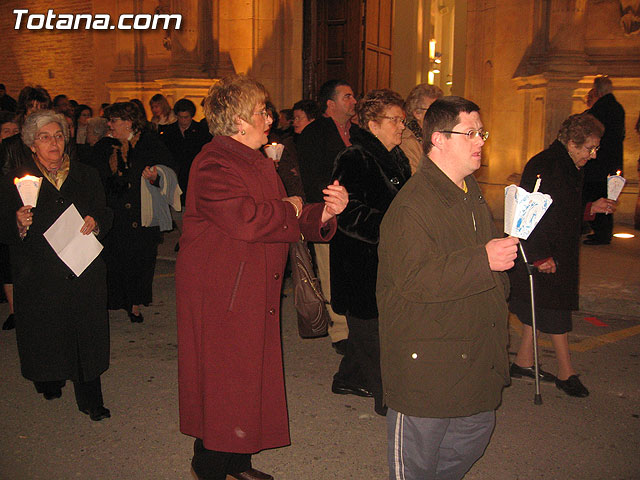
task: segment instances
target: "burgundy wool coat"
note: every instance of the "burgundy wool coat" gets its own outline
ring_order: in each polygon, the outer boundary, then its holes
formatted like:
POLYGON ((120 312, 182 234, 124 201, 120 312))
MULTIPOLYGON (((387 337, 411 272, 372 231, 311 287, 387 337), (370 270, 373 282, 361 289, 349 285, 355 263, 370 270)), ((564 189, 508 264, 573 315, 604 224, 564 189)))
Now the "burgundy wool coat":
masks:
POLYGON ((203 439, 206 449, 240 453, 254 453, 264 449, 279 447, 290 444, 282 358, 280 326, 280 300, 282 279, 290 243, 304 237, 310 241, 328 241, 336 231, 335 217, 323 227, 321 223, 323 204, 306 205, 298 219, 291 204, 280 200, 287 196, 271 160, 229 137, 219 136, 204 146, 191 167, 176 274, 178 337, 180 424, 181 433, 203 439))

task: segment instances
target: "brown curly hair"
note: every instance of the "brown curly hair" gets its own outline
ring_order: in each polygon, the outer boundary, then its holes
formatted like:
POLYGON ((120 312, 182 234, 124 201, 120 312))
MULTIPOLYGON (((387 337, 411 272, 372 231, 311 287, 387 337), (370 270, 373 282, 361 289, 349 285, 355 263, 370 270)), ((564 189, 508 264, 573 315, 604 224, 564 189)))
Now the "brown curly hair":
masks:
POLYGON ((395 106, 402 108, 404 103, 403 98, 396 92, 389 89, 378 89, 369 91, 358 103, 356 107, 356 113, 358 116, 360 127, 370 132, 368 124, 371 120, 378 123, 378 118, 382 116, 388 107, 395 106))

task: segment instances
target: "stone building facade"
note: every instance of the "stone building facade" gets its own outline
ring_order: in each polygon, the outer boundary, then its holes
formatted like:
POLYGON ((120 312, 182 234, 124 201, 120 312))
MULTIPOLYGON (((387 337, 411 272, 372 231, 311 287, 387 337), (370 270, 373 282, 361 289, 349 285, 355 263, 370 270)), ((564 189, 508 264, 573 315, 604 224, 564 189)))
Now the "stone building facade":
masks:
MULTIPOLYGON (((620 220, 630 221, 638 189, 637 159, 640 152, 640 142, 633 129, 640 107, 640 2, 623 0, 366 0, 343 0, 350 3, 362 2, 362 43, 364 51, 368 41, 366 30, 391 18, 392 32, 391 47, 383 49, 390 60, 390 86, 405 96, 415 83, 433 81, 448 94, 464 95, 481 105, 483 122, 492 134, 484 150, 483 166, 477 175, 497 217, 501 219, 503 186, 516 181, 526 161, 552 141, 564 117, 586 109, 584 98, 596 74, 611 75, 617 97, 627 112, 624 173, 629 182, 622 195, 620 220)), ((97 107, 100 103, 138 97, 146 103, 156 93, 164 93, 171 103, 186 96, 198 104, 214 80, 231 72, 245 72, 261 80, 269 90, 276 105, 283 109, 303 97, 303 70, 313 60, 303 48, 309 6, 326 0, 29 0, 5 0, 0 3, 0 27, 4 47, 0 56, 0 80, 14 98, 24 84, 41 84, 53 94, 64 93, 82 103, 97 107), (14 29, 14 9, 26 9, 33 13, 45 13, 108 14, 116 19, 120 13, 145 14, 180 13, 184 22, 179 30, 79 30, 75 31, 14 29)), ((370 85, 366 55, 362 54, 363 85, 370 85)), ((326 40, 334 46, 345 40, 336 37, 326 40)))

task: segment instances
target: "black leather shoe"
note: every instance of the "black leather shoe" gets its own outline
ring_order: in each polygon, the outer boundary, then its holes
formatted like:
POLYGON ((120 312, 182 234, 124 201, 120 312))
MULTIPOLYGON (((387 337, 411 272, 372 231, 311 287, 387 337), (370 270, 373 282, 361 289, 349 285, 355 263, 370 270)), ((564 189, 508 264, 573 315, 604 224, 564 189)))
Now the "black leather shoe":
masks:
POLYGON ((47 391, 49 392, 44 392, 43 395, 46 400, 52 400, 57 399, 61 397, 62 393, 61 389, 57 389, 59 390, 47 391))
POLYGON ((373 393, 363 387, 351 384, 338 380, 334 379, 332 385, 332 392, 336 394, 347 395, 349 394, 364 397, 373 397, 373 393))
POLYGON ((2 326, 2 330, 10 330, 15 328, 15 318, 13 313, 8 316, 8 317, 2 326))
POLYGON ((252 468, 244 472, 238 473, 234 473, 228 474, 232 477, 239 480, 274 480, 274 477, 270 475, 252 468))
POLYGON ((349 340, 345 339, 337 342, 333 342, 332 344, 332 348, 340 355, 345 355, 348 341, 349 340))
POLYGON ((81 412, 88 415, 92 421, 100 421, 103 419, 112 417, 109 410, 102 405, 92 409, 80 409, 81 412))
POLYGON ((601 240, 594 238, 588 238, 582 242, 585 245, 609 245, 610 243, 610 239, 609 241, 601 240))
POLYGON ((572 375, 566 380, 562 380, 556 379, 555 383, 556 383, 557 388, 565 392, 567 395, 577 397, 587 397, 589 393, 588 389, 582 384, 577 375, 572 375))
MULTIPOLYGON (((528 367, 522 367, 516 364, 517 363, 512 363, 510 367, 510 376, 514 378, 528 377, 535 380, 535 370, 534 366, 528 367)), ((556 381, 556 376, 539 368, 538 370, 539 380, 552 383, 556 381)))
POLYGON ((143 315, 141 313, 135 314, 132 312, 128 312, 129 317, 131 322, 134 323, 143 323, 144 319, 143 315))

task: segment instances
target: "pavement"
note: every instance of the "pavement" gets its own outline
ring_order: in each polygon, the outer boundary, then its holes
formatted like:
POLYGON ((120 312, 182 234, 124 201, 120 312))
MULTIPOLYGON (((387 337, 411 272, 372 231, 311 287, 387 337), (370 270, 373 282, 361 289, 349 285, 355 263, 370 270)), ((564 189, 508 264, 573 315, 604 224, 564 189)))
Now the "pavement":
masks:
MULTIPOLYGON (((47 401, 37 394, 31 383, 21 378, 14 331, 0 331, 0 479, 34 480, 99 479, 194 479, 189 467, 194 440, 179 433, 177 390, 177 353, 173 273, 178 232, 167 233, 160 249, 154 285, 154 304, 144 309, 145 323, 132 325, 124 311, 110 311, 112 355, 110 369, 102 376, 105 402, 113 417, 96 423, 77 411, 70 384, 63 391, 62 399, 47 401)), ((570 335, 573 360, 591 394, 582 399, 568 397, 551 384, 541 385, 543 405, 533 405, 533 382, 516 379, 504 392, 492 439, 484 455, 467 474, 465 480, 593 479, 640 480, 640 236, 630 239, 614 239, 610 246, 582 246, 581 265, 580 311, 574 313, 574 330, 570 335)), ((331 394, 331 381, 341 358, 333 351, 329 337, 304 341, 298 337, 290 283, 284 286, 282 325, 283 348, 292 445, 254 455, 254 467, 272 474, 278 480, 387 479, 385 419, 374 413, 372 399, 331 394)), ((539 355, 546 370, 554 371, 555 363, 550 341, 541 334, 539 355)), ((520 323, 510 318, 511 356, 519 344, 520 323)), ((640 233, 625 225, 616 225, 616 231, 640 233)), ((1 304, 0 320, 8 314, 7 304, 1 304)))

